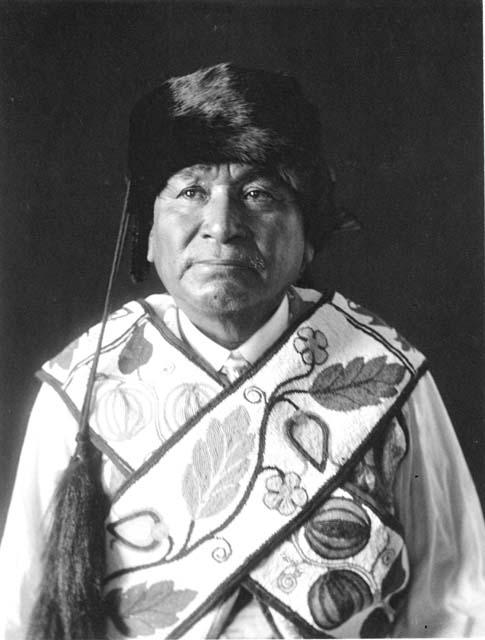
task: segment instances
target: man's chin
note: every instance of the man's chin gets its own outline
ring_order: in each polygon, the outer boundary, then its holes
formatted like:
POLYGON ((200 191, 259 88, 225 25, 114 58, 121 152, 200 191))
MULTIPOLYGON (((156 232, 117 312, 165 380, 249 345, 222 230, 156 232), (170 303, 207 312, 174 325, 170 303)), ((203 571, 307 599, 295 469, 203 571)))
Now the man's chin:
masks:
POLYGON ((243 286, 240 282, 228 281, 218 281, 199 288, 195 293, 185 300, 192 306, 204 312, 208 315, 226 315, 233 312, 239 312, 253 307, 257 302, 257 294, 256 287, 243 286))

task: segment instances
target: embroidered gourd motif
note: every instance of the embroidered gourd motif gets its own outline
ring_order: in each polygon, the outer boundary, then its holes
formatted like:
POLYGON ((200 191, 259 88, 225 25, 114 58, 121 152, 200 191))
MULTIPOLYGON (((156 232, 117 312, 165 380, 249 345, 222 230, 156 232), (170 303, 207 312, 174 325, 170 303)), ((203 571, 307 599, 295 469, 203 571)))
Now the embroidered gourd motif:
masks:
POLYGON ((343 498, 329 498, 310 519, 305 526, 305 536, 312 550, 324 558, 333 560, 347 558, 355 555, 367 545, 370 535, 370 520, 365 511, 354 501, 343 498))
POLYGON ((372 602, 372 595, 366 582, 355 571, 345 570, 330 570, 315 581, 308 594, 308 602, 311 614, 317 625, 323 629, 330 630, 339 626, 358 612, 369 606, 372 602))
POLYGON ((167 396, 164 404, 163 415, 164 419, 161 425, 158 433, 162 442, 166 440, 181 427, 191 418, 197 414, 200 410, 216 393, 216 389, 205 384, 195 383, 184 383, 171 390, 167 396))
POLYGON ((157 399, 150 387, 142 383, 121 378, 117 379, 113 376, 108 378, 100 374, 96 382, 94 410, 91 419, 98 432, 109 441, 117 442, 131 439, 137 435, 142 429, 156 420, 157 399))

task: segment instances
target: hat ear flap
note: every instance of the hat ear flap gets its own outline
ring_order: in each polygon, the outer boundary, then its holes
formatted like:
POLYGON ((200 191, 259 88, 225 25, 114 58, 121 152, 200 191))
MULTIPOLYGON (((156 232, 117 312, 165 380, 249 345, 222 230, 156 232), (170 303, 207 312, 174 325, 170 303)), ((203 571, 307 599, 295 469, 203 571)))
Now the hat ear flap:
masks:
POLYGON ((144 219, 136 215, 130 215, 131 233, 131 263, 130 272, 132 280, 136 283, 144 281, 148 273, 150 265, 147 259, 149 244, 148 240, 149 236, 149 228, 144 219))
POLYGON ((130 272, 132 279, 135 283, 143 281, 147 276, 150 266, 147 258, 149 246, 149 236, 153 223, 153 215, 155 199, 158 192, 158 188, 141 180, 132 179, 131 184, 127 208, 130 218, 131 242, 131 265, 130 272))

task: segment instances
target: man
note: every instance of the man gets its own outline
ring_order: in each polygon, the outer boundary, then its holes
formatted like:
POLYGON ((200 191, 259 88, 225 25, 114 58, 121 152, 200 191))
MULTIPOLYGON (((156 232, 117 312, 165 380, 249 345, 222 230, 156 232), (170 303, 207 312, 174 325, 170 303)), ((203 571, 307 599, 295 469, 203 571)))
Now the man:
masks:
POLYGON ((32 412, 2 548, 1 567, 6 638, 41 637, 302 637, 457 636, 485 634, 483 613, 485 528, 475 490, 447 416, 421 354, 367 310, 339 295, 295 287, 310 261, 339 222, 332 203, 332 184, 322 156, 318 116, 295 82, 285 76, 223 64, 170 80, 137 104, 131 119, 129 212, 134 224, 133 274, 139 280, 152 261, 168 293, 127 304, 44 366, 40 376, 45 383, 32 412), (58 480, 67 465, 52 517, 45 517, 58 480), (85 451, 86 440, 102 457, 101 469, 85 451), (45 531, 51 529, 46 562, 40 560, 45 531), (85 464, 90 481, 77 471, 85 464))

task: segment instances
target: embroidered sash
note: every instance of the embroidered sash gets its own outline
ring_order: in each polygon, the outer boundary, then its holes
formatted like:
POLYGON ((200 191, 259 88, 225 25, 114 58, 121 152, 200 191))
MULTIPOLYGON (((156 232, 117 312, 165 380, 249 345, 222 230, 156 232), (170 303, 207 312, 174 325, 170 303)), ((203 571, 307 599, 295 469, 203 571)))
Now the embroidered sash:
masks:
MULTIPOLYGON (((400 409, 423 370, 425 360, 388 326, 336 293, 331 302, 318 302, 296 326, 290 327, 256 365, 225 390, 211 370, 187 357, 184 346, 166 329, 156 326, 138 305, 131 303, 112 318, 101 360, 91 424, 105 452, 128 477, 115 492, 107 525, 108 573, 106 580, 106 602, 113 625, 110 637, 180 637, 222 597, 250 574, 246 584, 273 608, 313 637, 348 633, 347 620, 372 606, 380 615, 390 608, 389 599, 395 590, 402 589, 409 575, 402 540, 397 528, 342 483, 373 438, 400 409), (398 556, 401 576, 390 586, 389 570, 398 556), (334 594, 346 592, 344 601, 334 594)), ((90 357, 83 358, 60 379, 59 362, 66 364, 69 353, 64 353, 43 370, 75 407, 80 408, 90 357)), ((84 339, 93 343, 95 330, 84 339)))

